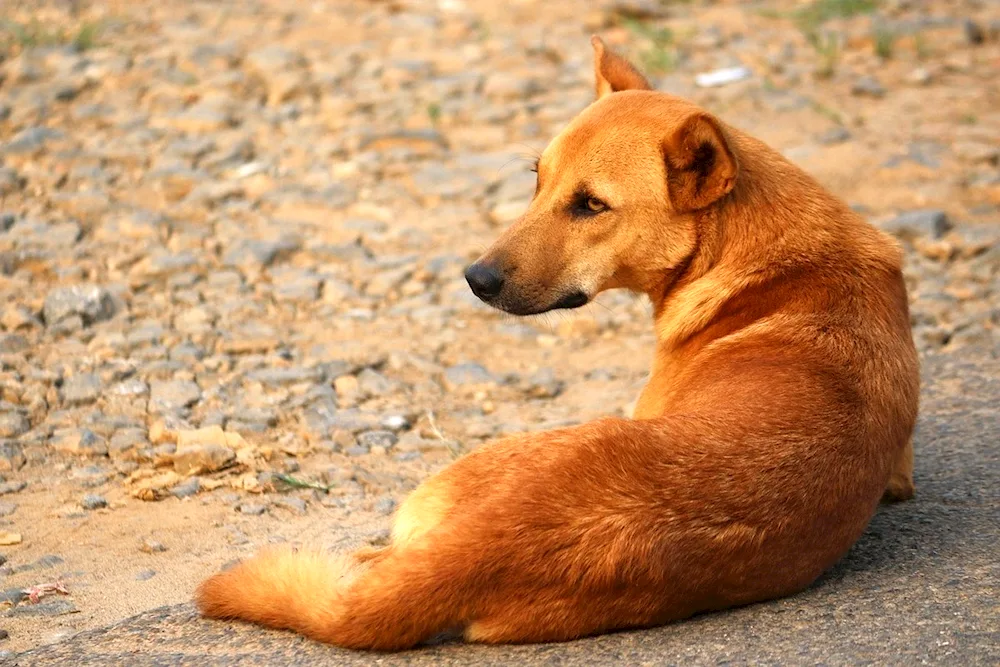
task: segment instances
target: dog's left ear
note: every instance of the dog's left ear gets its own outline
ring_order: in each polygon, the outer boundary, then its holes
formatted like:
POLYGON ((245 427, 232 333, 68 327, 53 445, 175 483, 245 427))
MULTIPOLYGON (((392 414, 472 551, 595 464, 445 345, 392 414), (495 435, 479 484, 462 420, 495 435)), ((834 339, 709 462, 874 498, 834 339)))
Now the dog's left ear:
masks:
POLYGON ((737 162, 720 123, 711 115, 700 111, 692 114, 670 135, 664 140, 663 149, 666 163, 669 194, 672 205, 677 212, 690 212, 709 206, 730 192, 734 187, 738 171, 737 162))
POLYGON ((612 51, 608 50, 602 40, 598 36, 594 35, 590 39, 594 50, 594 63, 597 99, 612 93, 624 90, 650 90, 651 86, 642 74, 625 59, 612 51))

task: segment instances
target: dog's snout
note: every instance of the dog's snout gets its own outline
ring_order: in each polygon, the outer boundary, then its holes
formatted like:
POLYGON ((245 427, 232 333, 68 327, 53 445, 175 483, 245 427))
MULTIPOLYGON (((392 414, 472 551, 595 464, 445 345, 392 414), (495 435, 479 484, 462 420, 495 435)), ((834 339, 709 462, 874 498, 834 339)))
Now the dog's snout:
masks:
POLYGON ((465 277, 472 291, 476 296, 485 301, 492 299, 499 295, 502 289, 504 282, 503 278, 499 271, 492 266, 476 263, 469 266, 465 273, 465 277))

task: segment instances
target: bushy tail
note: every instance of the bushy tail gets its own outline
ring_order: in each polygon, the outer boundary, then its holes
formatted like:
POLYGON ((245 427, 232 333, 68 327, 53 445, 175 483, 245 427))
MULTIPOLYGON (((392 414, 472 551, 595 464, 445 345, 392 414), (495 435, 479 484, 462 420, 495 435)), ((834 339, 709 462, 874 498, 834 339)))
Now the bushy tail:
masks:
POLYGON ((449 596, 449 582, 445 579, 438 585, 432 564, 421 559, 421 554, 408 554, 404 562, 390 549, 367 562, 348 556, 337 556, 315 551, 299 551, 284 548, 266 551, 204 581, 196 592, 196 603, 203 615, 213 618, 243 620, 275 628, 292 630, 314 639, 344 647, 383 650, 398 650, 411 647, 457 624, 449 615, 454 613, 455 605, 444 604, 449 596))

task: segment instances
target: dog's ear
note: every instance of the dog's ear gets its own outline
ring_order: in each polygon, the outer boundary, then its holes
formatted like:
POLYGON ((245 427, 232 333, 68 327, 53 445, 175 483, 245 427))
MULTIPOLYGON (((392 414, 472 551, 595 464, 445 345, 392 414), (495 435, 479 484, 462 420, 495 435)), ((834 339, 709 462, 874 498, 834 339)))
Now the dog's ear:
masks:
POLYGON ((594 64, 596 84, 596 93, 598 99, 614 92, 625 90, 648 90, 652 87, 641 73, 625 59, 612 51, 608 50, 602 40, 598 36, 594 35, 590 39, 594 50, 594 64))
POLYGON ((692 114, 664 140, 663 149, 666 162, 669 194, 673 208, 679 212, 688 212, 705 208, 721 198, 733 189, 738 171, 737 161, 730 147, 723 129, 717 120, 709 114, 700 111, 692 114))

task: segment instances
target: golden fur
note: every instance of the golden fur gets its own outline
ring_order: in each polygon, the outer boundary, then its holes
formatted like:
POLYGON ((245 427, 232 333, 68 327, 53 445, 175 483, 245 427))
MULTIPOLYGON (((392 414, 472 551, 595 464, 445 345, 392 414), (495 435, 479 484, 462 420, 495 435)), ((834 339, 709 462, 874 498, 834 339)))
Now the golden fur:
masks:
POLYGON ((779 154, 686 101, 651 91, 644 77, 594 38, 598 99, 556 137, 540 158, 538 191, 528 210, 477 263, 503 277, 503 287, 489 302, 513 313, 539 312, 616 287, 644 292, 654 305, 657 346, 652 374, 631 419, 603 418, 578 427, 521 435, 484 445, 425 482, 400 507, 389 547, 338 557, 276 549, 212 577, 200 586, 196 602, 207 617, 253 621, 349 648, 404 650, 448 629, 461 628, 467 640, 485 642, 559 641, 622 628, 654 626, 707 611, 788 595, 804 589, 843 555, 863 532, 881 497, 904 499, 913 494, 911 434, 917 412, 918 371, 898 250, 893 243, 779 154))

